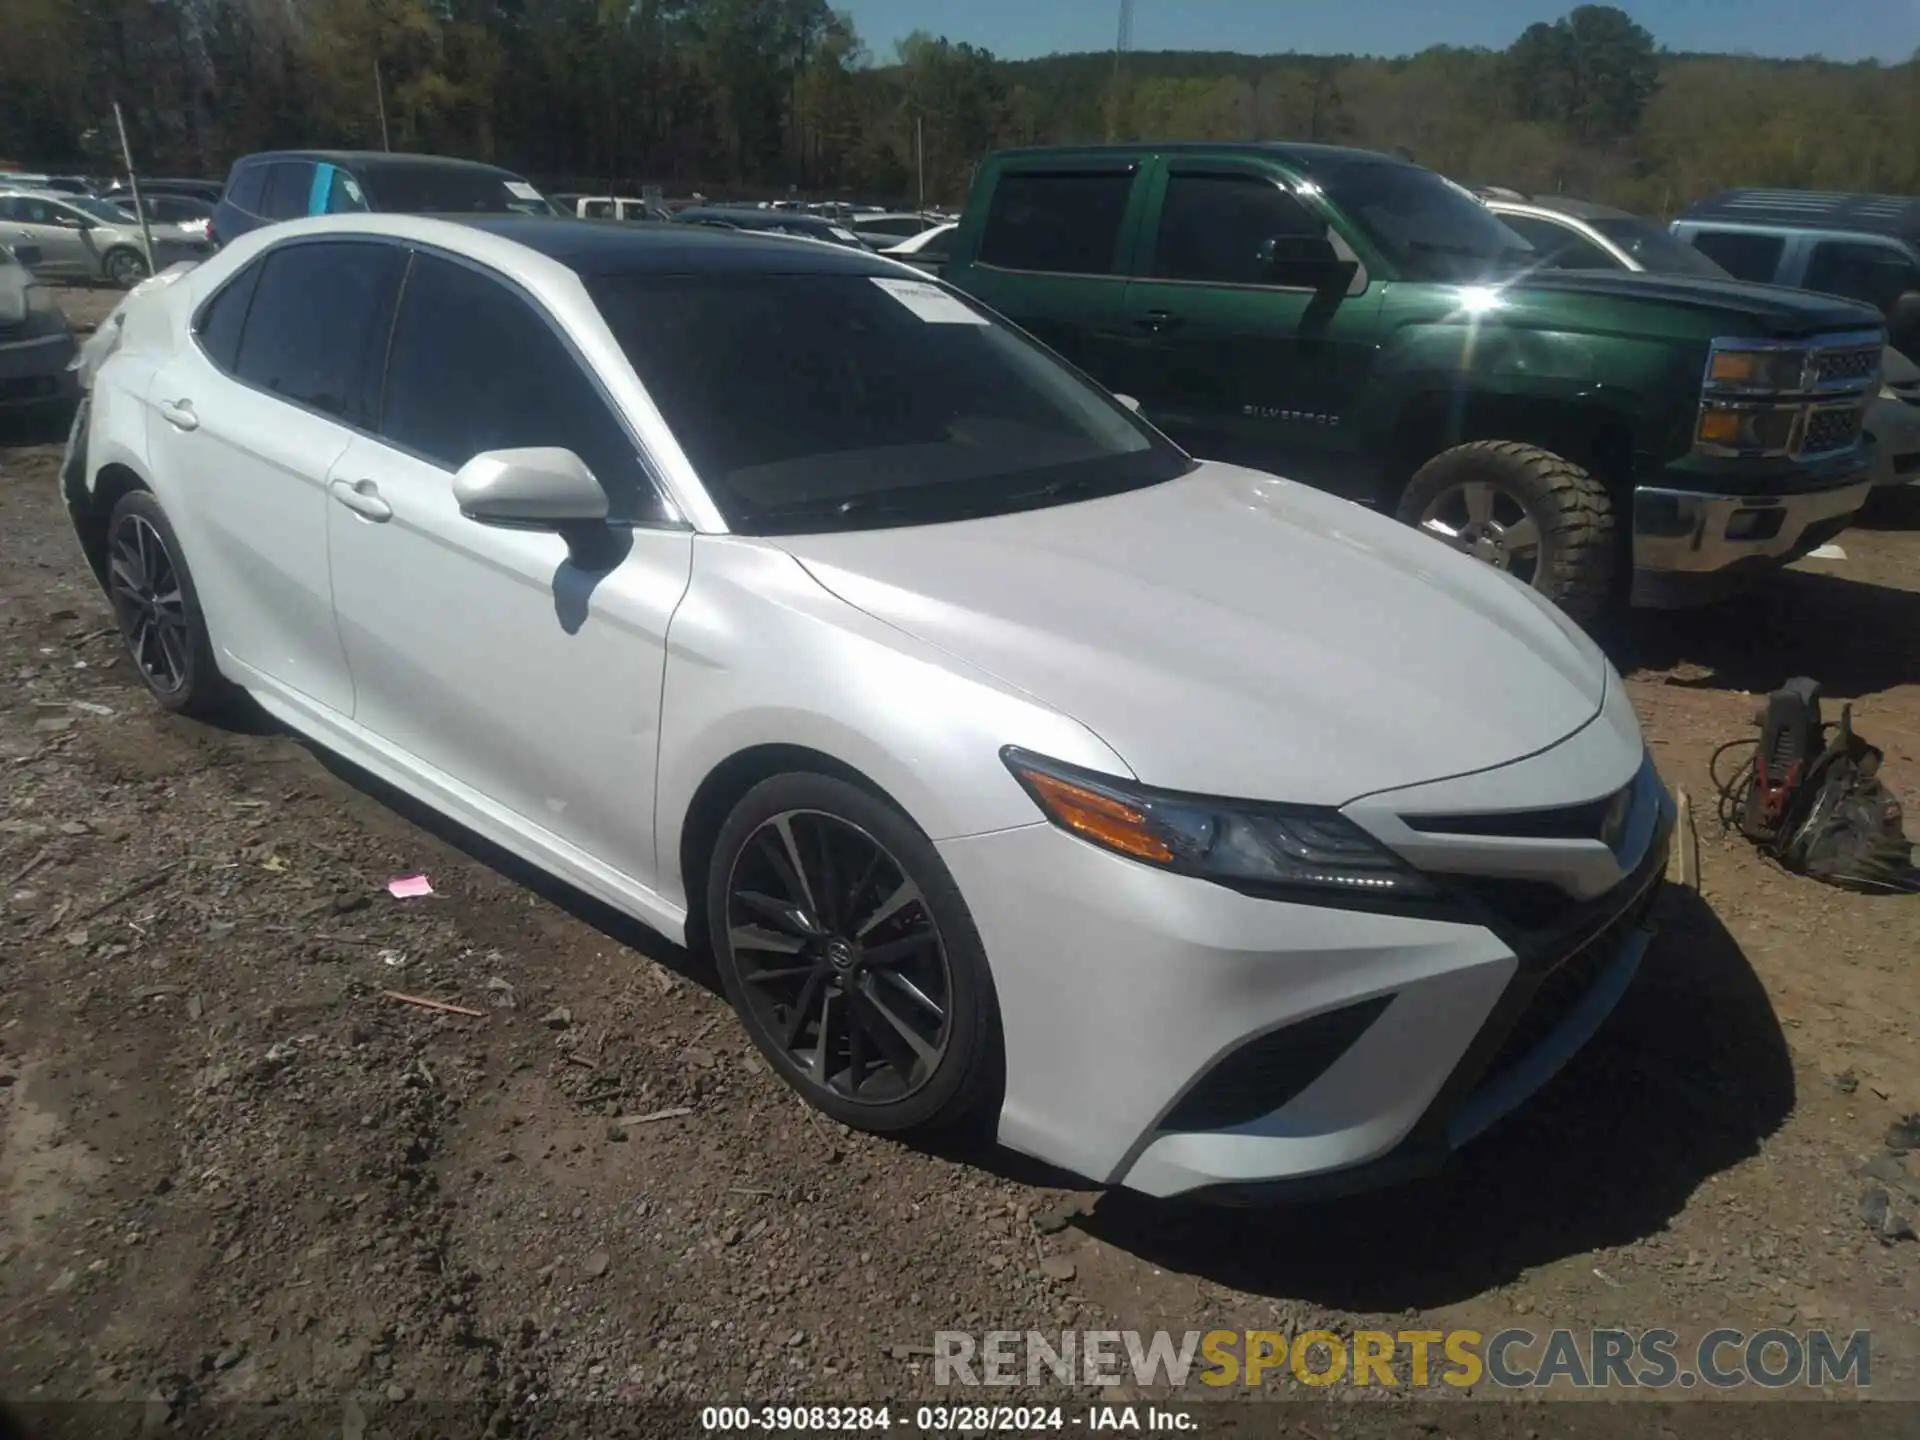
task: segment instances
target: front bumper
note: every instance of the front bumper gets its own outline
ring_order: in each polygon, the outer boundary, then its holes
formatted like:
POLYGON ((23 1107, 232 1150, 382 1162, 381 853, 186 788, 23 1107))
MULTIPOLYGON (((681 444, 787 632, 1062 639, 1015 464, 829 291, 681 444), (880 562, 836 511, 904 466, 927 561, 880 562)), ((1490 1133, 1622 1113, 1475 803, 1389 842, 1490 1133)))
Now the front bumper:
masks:
POLYGON ((69 401, 78 396, 77 378, 68 367, 76 353, 76 343, 71 332, 64 329, 24 339, 0 340, 0 407, 39 405, 69 401))
POLYGON ((1840 485, 1796 494, 1733 495, 1641 486, 1634 493, 1632 604, 1660 608, 1703 604, 1735 592, 1751 580, 1785 567, 1843 531, 1866 502, 1873 484, 1865 472, 1840 485))
POLYGON ((938 845, 968 901, 991 963, 1005 1038, 1006 1091, 998 1133, 1003 1144, 1095 1180, 1158 1196, 1189 1194, 1242 1203, 1342 1192, 1425 1172, 1531 1095, 1592 1036, 1630 982, 1647 947, 1646 914, 1662 875, 1673 808, 1648 765, 1649 822, 1638 827, 1634 869, 1605 894, 1571 908, 1571 924, 1538 945, 1491 927, 1483 915, 1414 916, 1285 903, 1154 870, 1093 847, 1045 823, 938 845), (1291 1038, 1350 1014, 1361 1028, 1264 1114, 1208 1122, 1193 1104, 1244 1058, 1284 1067, 1291 1038))

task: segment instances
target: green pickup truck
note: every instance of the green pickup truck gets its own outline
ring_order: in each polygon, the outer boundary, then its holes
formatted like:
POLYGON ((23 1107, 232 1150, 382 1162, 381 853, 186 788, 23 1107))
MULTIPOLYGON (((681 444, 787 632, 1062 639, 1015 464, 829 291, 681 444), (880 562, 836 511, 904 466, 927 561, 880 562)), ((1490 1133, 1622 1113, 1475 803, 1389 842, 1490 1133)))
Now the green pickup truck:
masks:
POLYGON ((1671 276, 1534 269, 1528 243, 1454 182, 1390 156, 1308 144, 1188 144, 1028 149, 991 155, 981 166, 942 275, 1053 346, 1199 456, 1271 470, 1376 506, 1531 583, 1578 617, 1592 618, 1619 602, 1665 607, 1709 601, 1792 561, 1843 530, 1868 496, 1871 447, 1860 421, 1879 388, 1884 326, 1877 311, 1847 301, 1772 287, 1671 276))

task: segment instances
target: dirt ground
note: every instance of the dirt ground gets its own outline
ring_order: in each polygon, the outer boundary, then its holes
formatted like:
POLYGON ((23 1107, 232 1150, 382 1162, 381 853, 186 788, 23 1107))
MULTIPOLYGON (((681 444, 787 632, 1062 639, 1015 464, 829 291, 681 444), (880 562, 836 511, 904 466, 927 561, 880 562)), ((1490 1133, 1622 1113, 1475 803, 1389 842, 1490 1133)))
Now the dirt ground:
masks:
MULTIPOLYGON (((1845 560, 1809 562, 1736 607, 1638 621, 1616 647, 1665 776, 1699 802, 1703 892, 1670 891, 1649 964, 1601 1036, 1533 1103, 1469 1149, 1446 1177, 1338 1204, 1268 1212, 1195 1210, 1070 1189, 997 1151, 938 1152, 852 1134, 808 1111, 754 1060, 704 961, 537 876, 266 723, 221 730, 165 716, 139 692, 57 503, 57 447, 18 433, 0 447, 0 1250, 0 1396, 35 1399, 288 1401, 356 1394, 371 1408, 415 1397, 472 1401, 510 1430, 545 1399, 929 1399, 928 1353, 935 1330, 1633 1327, 1872 1330, 1872 1393, 1920 1399, 1920 1248, 1901 1221, 1920 1210, 1920 1156, 1887 1150, 1888 1126, 1920 1106, 1920 897, 1858 897, 1784 875, 1717 831, 1706 762, 1715 744, 1748 733, 1756 695, 1801 672, 1854 701, 1857 727, 1887 750, 1886 778, 1909 802, 1920 796, 1920 504, 1886 506, 1841 539, 1845 560), (483 1011, 478 1019, 383 998, 392 989, 483 1011), (435 896, 399 902, 386 881, 427 873, 435 896)), ((112 295, 64 291, 77 322, 97 321, 112 295)))

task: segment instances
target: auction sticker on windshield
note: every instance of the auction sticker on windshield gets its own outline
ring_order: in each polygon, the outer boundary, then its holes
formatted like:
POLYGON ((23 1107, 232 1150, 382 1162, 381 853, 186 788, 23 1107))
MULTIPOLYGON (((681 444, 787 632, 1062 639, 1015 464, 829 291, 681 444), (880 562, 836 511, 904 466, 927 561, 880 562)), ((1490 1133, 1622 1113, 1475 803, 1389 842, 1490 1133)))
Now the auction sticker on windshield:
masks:
POLYGON ((987 325, 986 319, 935 285, 917 280, 886 277, 870 277, 874 283, 926 323, 987 325))
POLYGON ((543 198, 536 188, 530 184, 523 181, 507 181, 505 187, 510 194, 517 198, 525 200, 539 200, 543 198))

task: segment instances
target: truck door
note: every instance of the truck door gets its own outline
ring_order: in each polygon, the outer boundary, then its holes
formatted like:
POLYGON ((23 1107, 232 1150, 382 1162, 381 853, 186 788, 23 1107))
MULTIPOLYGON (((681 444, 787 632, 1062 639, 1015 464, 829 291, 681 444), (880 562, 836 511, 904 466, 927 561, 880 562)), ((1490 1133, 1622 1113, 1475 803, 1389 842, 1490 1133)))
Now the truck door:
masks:
POLYGON ((1322 212, 1275 173, 1245 162, 1170 158, 1157 163, 1150 178, 1147 217, 1124 299, 1128 360, 1121 387, 1142 401, 1142 411, 1197 455, 1269 469, 1337 491, 1360 494, 1371 485, 1372 469, 1352 461, 1364 439, 1351 428, 1373 361, 1381 286, 1370 286, 1353 253, 1322 212))
POLYGON ((1088 158, 1009 166, 997 175, 976 235, 967 221, 954 255, 965 260, 945 277, 1026 329, 1106 386, 1117 388, 1126 270, 1139 207, 1136 196, 1145 166, 1135 158, 1088 158))

